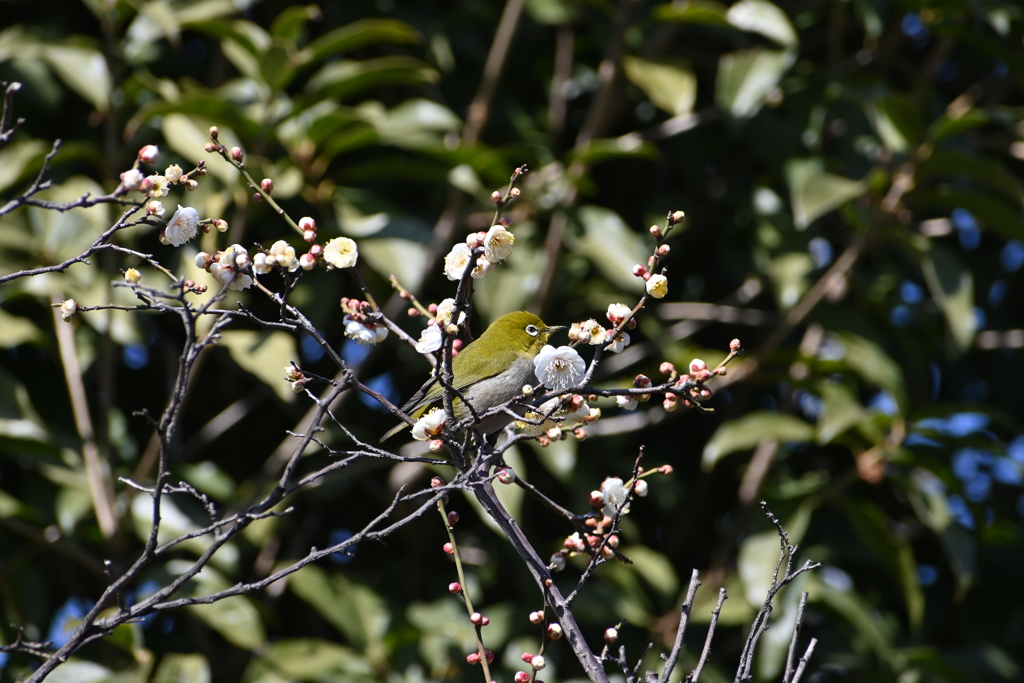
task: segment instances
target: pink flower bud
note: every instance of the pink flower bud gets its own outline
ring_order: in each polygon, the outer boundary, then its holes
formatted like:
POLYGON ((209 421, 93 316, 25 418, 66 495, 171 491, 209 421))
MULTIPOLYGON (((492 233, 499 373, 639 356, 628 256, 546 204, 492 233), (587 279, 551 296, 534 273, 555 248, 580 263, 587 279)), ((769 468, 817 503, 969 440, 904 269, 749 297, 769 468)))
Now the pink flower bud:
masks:
POLYGON ((252 195, 252 200, 255 202, 259 203, 263 201, 263 195, 257 192, 252 195))
POLYGON ((211 126, 209 130, 209 134, 212 139, 216 140, 219 136, 219 128, 216 126, 211 126))
POLYGON ((479 664, 481 660, 481 656, 477 653, 472 653, 467 655, 466 659, 468 663, 472 665, 479 664))
POLYGON ((670 253, 670 245, 664 244, 659 246, 656 253, 660 256, 665 256, 670 253))
POLYGON ((613 627, 614 628, 608 628, 604 633, 604 639, 608 642, 613 642, 617 641, 618 637, 618 633, 617 629, 613 627))
POLYGON ((274 186, 274 182, 271 178, 266 178, 261 181, 261 188, 264 192, 268 194, 272 193, 274 186))
POLYGON ((578 427, 573 429, 572 433, 574 438, 578 441, 583 441, 588 438, 588 434, 586 430, 580 427, 578 427))
POLYGON ((675 211, 670 216, 670 221, 673 225, 681 222, 685 219, 685 215, 683 211, 675 211))
POLYGON ((703 369, 696 373, 695 373, 693 377, 694 381, 699 383, 707 381, 711 377, 711 373, 707 369, 703 369))
MULTIPOLYGON (((544 611, 539 610, 530 613, 529 617, 530 623, 539 624, 544 621, 544 611)), ((524 653, 524 661, 529 661, 525 657, 530 653, 524 653)))
POLYGON ((730 343, 730 351, 734 354, 738 353, 742 350, 741 343, 739 339, 733 339, 730 343))
POLYGON ((674 470, 673 466, 669 465, 664 465, 658 468, 659 472, 663 475, 668 475, 672 474, 674 470))
POLYGON ((454 526, 458 522, 460 518, 459 514, 455 511, 451 511, 447 513, 447 522, 449 526, 454 526))
POLYGON ((485 656, 488 664, 492 663, 494 659, 494 654, 491 650, 487 649, 485 649, 485 656))
POLYGON ((137 169, 131 169, 121 174, 122 183, 127 190, 138 190, 141 186, 145 178, 142 172, 137 169))
POLYGON ((642 277, 647 274, 647 268, 640 264, 635 264, 632 269, 632 274, 637 277, 642 277))
POLYGON ((604 506, 605 502, 605 498, 603 492, 599 490, 594 490, 590 492, 590 504, 592 508, 600 508, 604 506))
POLYGON ((228 224, 225 220, 221 219, 214 219, 214 225, 219 232, 226 232, 228 229, 228 224))
POLYGON ((215 153, 218 149, 218 144, 211 142, 204 144, 204 151, 208 153, 215 153))
POLYGON ((515 683, 528 683, 530 680, 530 675, 524 671, 519 671, 515 673, 514 679, 515 683))
POLYGON ((310 230, 314 232, 317 230, 316 221, 312 218, 307 216, 300 219, 298 223, 298 227, 303 231, 310 230))
POLYGON ((144 163, 151 164, 155 162, 159 152, 158 146, 153 145, 146 145, 140 149, 138 153, 138 160, 144 163))
POLYGON ((322 256, 323 252, 323 247, 318 244, 314 244, 309 248, 309 253, 315 258, 319 260, 322 256))
POLYGON ((546 667, 546 661, 543 656, 538 654, 533 657, 530 663, 532 667, 536 672, 546 667))
POLYGON ((496 478, 500 483, 508 485, 513 483, 516 479, 516 474, 512 468, 502 468, 497 473, 496 478))
POLYGON ((487 626, 490 622, 489 617, 483 616, 481 619, 480 626, 487 626))
POLYGON ((238 146, 230 148, 232 149, 229 152, 231 159, 238 163, 242 162, 244 158, 244 153, 238 146))
POLYGON ((438 476, 434 476, 431 480, 430 484, 432 488, 439 488, 443 486, 445 482, 438 476))
POLYGON ((495 191, 491 193, 491 199, 496 205, 500 205, 502 201, 502 195, 500 191, 495 190, 495 191))
POLYGON ((706 369, 706 364, 703 360, 699 359, 692 359, 689 365, 689 371, 691 375, 695 375, 699 372, 706 369))
POLYGON ((479 612, 475 612, 471 614, 470 619, 471 623, 475 625, 480 625, 482 621, 483 617, 479 612))
POLYGON ((310 230, 306 230, 302 232, 304 241, 312 243, 316 240, 317 234, 315 231, 310 230))
POLYGON ((435 439, 428 442, 428 448, 431 452, 436 453, 441 452, 444 448, 444 442, 439 439, 435 439))
POLYGON ((656 238, 662 237, 662 229, 657 225, 652 225, 649 229, 650 234, 656 238))
MULTIPOLYGON (((522 661, 526 663, 530 663, 532 660, 534 655, 528 652, 523 652, 521 656, 522 661)), ((540 623, 538 622, 533 622, 536 623, 540 623)))
POLYGON ((667 412, 674 412, 678 407, 678 398, 675 396, 670 394, 666 395, 663 401, 663 409, 667 412))
POLYGON ((558 572, 563 571, 566 567, 567 562, 566 559, 566 553, 563 551, 559 551, 552 555, 549 561, 549 567, 554 571, 558 572))
POLYGON ((448 589, 450 593, 458 595, 462 593, 462 589, 461 585, 457 582, 453 582, 449 584, 448 589))
POLYGON ((635 377, 633 384, 634 388, 647 388, 652 386, 652 381, 646 375, 640 374, 635 377))
POLYGON ((521 190, 518 188, 512 188, 510 191, 510 196, 514 198, 519 197, 521 194, 521 190))
POLYGON ((443 550, 446 554, 450 555, 454 555, 454 549, 452 543, 446 542, 443 546, 443 550))
POLYGON ((550 623, 547 628, 547 637, 551 640, 558 640, 562 635, 562 629, 559 623, 550 623))
POLYGON ((300 256, 299 261, 300 267, 304 270, 309 271, 316 267, 317 260, 311 253, 307 253, 300 256))

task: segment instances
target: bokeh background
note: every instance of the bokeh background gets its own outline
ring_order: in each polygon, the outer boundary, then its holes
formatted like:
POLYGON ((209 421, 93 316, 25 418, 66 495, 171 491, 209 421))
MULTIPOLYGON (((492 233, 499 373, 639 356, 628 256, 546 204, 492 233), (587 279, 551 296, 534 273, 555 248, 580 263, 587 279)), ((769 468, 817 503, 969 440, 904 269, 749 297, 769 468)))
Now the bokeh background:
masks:
MULTIPOLYGON (((670 637, 690 570, 700 568, 704 579, 679 676, 692 668, 719 585, 729 590, 705 681, 728 680, 778 553, 778 539, 756 503, 765 499, 808 558, 824 563, 782 594, 757 658, 757 680, 778 680, 800 591, 811 593, 802 637, 820 639, 808 674, 811 681, 1012 681, 1024 676, 1023 544, 1024 284, 1024 10, 1013 0, 767 0, 654 2, 636 0, 360 1, 314 5, 220 0, 56 3, 4 0, 0 5, 0 80, 22 82, 12 110, 26 122, 0 153, 0 206, 28 188, 56 137, 64 143, 51 165, 51 200, 110 192, 144 143, 160 145, 158 165, 209 162, 210 172, 195 193, 166 197, 231 225, 179 250, 159 244, 156 229, 121 232, 117 240, 200 282, 195 252, 294 237, 265 204, 255 204, 234 170, 202 150, 210 124, 243 149, 252 175, 275 179, 275 197, 293 217, 315 216, 323 238, 344 234, 360 242, 360 269, 379 301, 415 337, 423 326, 391 292, 390 274, 428 303, 454 294, 437 259, 468 232, 491 225, 490 194, 524 163, 523 197, 509 208, 517 251, 477 286, 473 324, 478 331, 503 312, 530 307, 554 325, 601 316, 610 302, 637 302, 643 286, 629 272, 654 246, 646 230, 674 209, 686 211, 685 225, 670 239, 669 296, 644 310, 627 351, 604 360, 597 380, 604 386, 628 386, 637 372, 656 377, 660 362, 719 361, 737 336, 747 351, 708 404, 715 412, 665 411, 656 400, 624 413, 608 402, 588 441, 519 448, 511 458, 520 475, 579 513, 605 476, 627 477, 641 445, 646 466, 673 465, 625 518, 622 549, 635 563, 603 565, 575 605, 594 649, 604 629, 618 622, 631 661, 653 640, 649 666, 670 637)), ((178 320, 144 313, 90 313, 62 323, 48 303, 70 297, 89 305, 126 300, 111 284, 134 261, 108 251, 60 273, 0 285, 0 636, 62 640, 106 584, 101 561, 128 566, 147 530, 146 496, 112 482, 116 524, 97 525, 67 379, 87 395, 97 451, 115 477, 152 481, 155 452, 151 429, 134 411, 163 409, 182 341, 178 320), (75 356, 79 369, 66 374, 61 348, 75 356)), ((430 515, 383 543, 310 568, 260 594, 159 615, 86 647, 51 680, 212 681, 471 680, 481 673, 464 662, 473 638, 460 603, 446 592, 454 576, 440 520, 430 515)), ((281 379, 287 360, 330 377, 336 372, 314 343, 282 332, 235 324, 194 374, 173 457, 173 472, 233 511, 267 490, 311 406, 281 379)), ((295 499, 292 514, 255 525, 188 589, 193 595, 257 577, 358 530, 385 506, 400 483, 422 486, 439 470, 374 461, 333 474, 295 499)), ((509 680, 540 635, 526 615, 541 606, 538 592, 505 540, 458 495, 452 499, 476 605, 492 619, 484 635, 498 655, 498 680, 509 680)), ((345 340, 338 299, 358 294, 350 277, 320 270, 304 275, 292 298, 370 385, 396 400, 409 396, 427 375, 427 363, 393 337, 370 351, 345 340)), ((0 274, 56 262, 79 253, 119 215, 113 206, 61 213, 26 207, 0 216, 0 274)), ((512 490, 505 503, 542 555, 555 551, 572 528, 512 490)), ((373 442, 394 423, 380 408, 348 395, 336 412, 361 438, 373 442)), ((549 683, 582 675, 567 646, 553 645, 542 677, 549 683)), ((148 570, 131 599, 166 581, 195 548, 148 570)), ((167 523, 182 531, 203 522, 196 501, 181 497, 167 523)), ((16 681, 34 667, 30 657, 0 655, 0 681, 16 681)), ((266 319, 276 310, 258 295, 236 296, 266 319)), ((582 566, 574 563, 561 580, 571 588, 582 566)), ((341 433, 329 429, 323 438, 343 448, 341 433)), ((307 467, 324 466, 326 454, 314 452, 307 467)))

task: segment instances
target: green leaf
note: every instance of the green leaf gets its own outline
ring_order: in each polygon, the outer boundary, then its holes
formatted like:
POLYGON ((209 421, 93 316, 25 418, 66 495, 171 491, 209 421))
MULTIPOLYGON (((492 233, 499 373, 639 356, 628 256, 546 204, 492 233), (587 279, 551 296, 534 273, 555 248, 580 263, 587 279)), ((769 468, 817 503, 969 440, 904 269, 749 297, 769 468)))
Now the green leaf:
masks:
POLYGON ((638 545, 631 545, 622 552, 633 561, 632 568, 642 576, 645 581, 663 596, 673 596, 679 591, 679 580, 672 562, 664 555, 646 546, 638 545))
POLYGON ((798 230, 804 230, 817 218, 838 208, 847 202, 862 195, 868 188, 867 180, 856 181, 840 176, 824 172, 822 160, 817 158, 809 159, 793 159, 785 163, 784 170, 790 189, 794 223, 798 230))
MULTIPOLYGON (((261 617, 255 606, 248 597, 239 595, 222 599, 212 603, 191 605, 187 609, 231 643, 245 650, 254 651, 262 647, 267 641, 261 617)), ((194 579, 195 589, 199 595, 208 595, 226 589, 231 585, 224 576, 207 565, 194 579)))
POLYGON ((288 585, 295 594, 311 605, 323 617, 340 631, 356 649, 363 651, 381 647, 381 641, 387 630, 390 615, 385 602, 380 596, 368 587, 352 582, 340 574, 329 574, 318 566, 310 565, 288 577, 288 585))
POLYGON ((418 42, 421 38, 420 34, 405 22, 389 19, 362 19, 332 31, 311 42, 303 52, 302 58, 306 63, 319 64, 332 55, 351 51, 373 42, 412 43, 418 42))
POLYGON ((892 666, 897 660, 892 645, 896 637, 887 621, 879 618, 877 609, 855 591, 838 588, 833 584, 822 580, 820 574, 812 572, 807 588, 812 600, 823 603, 846 619, 874 652, 880 660, 892 666))
POLYGON ((955 179, 964 178, 978 185, 997 191, 1014 206, 1020 207, 1024 202, 1024 183, 999 160, 991 156, 967 153, 959 150, 943 148, 935 151, 926 159, 919 162, 916 172, 918 182, 925 178, 937 178, 955 179))
POLYGON ((784 443, 810 442, 814 435, 814 428, 806 422, 787 414, 767 411, 755 411, 743 417, 722 423, 706 445, 702 457, 702 466, 705 471, 710 471, 720 459, 732 453, 752 449, 767 441, 776 441, 784 443))
POLYGON ((205 657, 199 654, 167 653, 162 658, 152 680, 153 683, 179 683, 185 681, 192 683, 209 683, 211 679, 210 667, 205 657))
POLYGON ((247 669, 243 680, 247 683, 280 683, 293 680, 301 681, 354 680, 371 681, 376 679, 373 667, 367 659, 350 648, 315 638, 278 639, 266 647, 247 669))
POLYGON ((30 319, 11 314, 0 308, 0 348, 9 349, 28 342, 45 343, 46 337, 43 333, 30 319))
POLYGON ((795 61, 795 52, 790 50, 783 51, 771 50, 759 46, 748 49, 724 54, 720 58, 716 85, 716 103, 736 118, 748 118, 753 116, 762 108, 766 97, 778 84, 782 77, 795 61))
POLYGON ((602 138, 591 140, 581 149, 573 149, 568 157, 570 162, 580 161, 589 164, 595 164, 605 161, 626 158, 637 158, 656 159, 659 153, 657 146, 642 139, 638 133, 631 133, 615 138, 602 138))
POLYGON ((289 50, 287 46, 276 42, 262 54, 259 61, 260 67, 260 73, 264 81, 270 89, 277 91, 281 90, 288 86, 296 74, 294 66, 294 55, 293 50, 289 50))
POLYGON ((626 292, 640 292, 643 284, 632 275, 632 266, 637 263, 647 263, 647 249, 643 236, 637 232, 630 229, 617 213, 609 209, 592 205, 584 205, 578 211, 577 216, 584 229, 583 234, 579 239, 579 248, 611 282, 626 292))
POLYGON ((69 44, 59 45, 50 44, 39 54, 64 83, 96 108, 99 112, 105 112, 109 105, 112 83, 106 60, 101 51, 90 46, 69 44))
POLYGON ((971 346, 977 329, 977 320, 974 310, 973 274, 964 267, 954 253, 934 243, 932 249, 922 259, 921 266, 925 281, 936 304, 944 315, 955 351, 959 354, 966 352, 971 346))
POLYGON ((742 30, 758 33, 770 39, 787 48, 795 47, 798 42, 797 34, 786 13, 776 5, 766 0, 741 0, 729 8, 726 15, 727 21, 733 26, 742 30))
POLYGON ((47 677, 47 681, 59 683, 100 683, 108 681, 113 677, 114 672, 94 662, 76 659, 70 659, 52 671, 47 677))
POLYGON ((917 144, 923 132, 924 124, 921 104, 911 97, 901 93, 893 93, 887 97, 869 102, 865 105, 869 120, 885 146, 894 153, 904 153, 917 144))
POLYGON ((525 8, 531 19, 539 24, 551 26, 559 26, 571 23, 580 17, 580 4, 571 0, 525 0, 525 8))
POLYGON ((436 83, 440 77, 437 71, 424 62, 408 56, 391 56, 359 61, 353 60, 340 60, 327 63, 311 77, 305 90, 314 101, 330 98, 340 101, 371 88, 391 85, 436 83))
POLYGON ((895 524, 881 508, 869 501, 844 499, 842 503, 842 509, 861 541, 869 548, 892 579, 899 584, 902 590, 911 628, 916 631, 920 628, 923 622, 925 603, 925 598, 918 579, 917 566, 910 540, 904 535, 898 532, 895 524))
POLYGON ((782 309, 792 308, 809 287, 808 276, 813 270, 814 266, 810 255, 805 252, 787 252, 779 255, 771 260, 768 271, 775 293, 778 304, 782 309))
POLYGON ((846 350, 841 362, 855 372, 865 381, 890 392, 902 408, 906 406, 906 391, 902 367, 877 344, 861 336, 848 332, 838 332, 834 335, 846 350))
POLYGON ((282 401, 290 402, 296 397, 289 383, 283 380, 284 372, 291 361, 299 359, 294 336, 282 331, 262 332, 242 330, 227 330, 222 332, 220 344, 230 351, 233 359, 241 367, 254 375, 274 390, 282 401))
POLYGON ((623 60, 623 68, 628 79, 643 90, 651 103, 674 116, 684 115, 692 112, 696 100, 697 82, 691 66, 686 62, 679 60, 669 60, 651 61, 627 55, 623 60))
POLYGON ((683 23, 705 24, 726 27, 730 25, 726 18, 727 8, 724 4, 713 0, 686 0, 682 2, 658 5, 652 12, 656 20, 683 23))
POLYGON ((823 409, 818 421, 816 441, 819 445, 825 445, 851 428, 859 424, 870 417, 868 413, 852 393, 845 386, 829 381, 823 381, 817 386, 823 403, 823 409))
POLYGON ((310 21, 316 21, 322 18, 322 13, 317 5, 298 5, 287 7, 276 16, 270 26, 270 32, 272 36, 288 40, 293 43, 297 42, 310 21))
POLYGON ((0 192, 4 192, 26 175, 30 165, 38 160, 50 150, 47 144, 39 140, 16 140, 0 148, 0 192))

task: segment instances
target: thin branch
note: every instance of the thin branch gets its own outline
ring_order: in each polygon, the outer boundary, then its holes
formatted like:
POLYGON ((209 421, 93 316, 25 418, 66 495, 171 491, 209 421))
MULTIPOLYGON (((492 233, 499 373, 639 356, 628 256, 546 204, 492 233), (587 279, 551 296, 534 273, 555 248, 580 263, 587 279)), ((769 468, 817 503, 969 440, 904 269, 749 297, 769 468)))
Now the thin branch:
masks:
POLYGON ((798 666, 794 674, 792 680, 788 683, 799 683, 801 678, 818 642, 816 638, 812 638, 809 643, 804 655, 800 658, 798 666))
POLYGON ((712 641, 717 624, 724 602, 728 598, 725 587, 721 587, 719 591, 718 601, 715 608, 712 612, 712 616, 704 646, 701 656, 696 667, 687 677, 686 681, 689 683, 697 683, 710 653, 712 641))
POLYGON ((783 683, 794 683, 793 679, 794 673, 794 659, 796 652, 796 648, 801 627, 808 598, 808 593, 803 591, 799 603, 797 613, 787 657, 785 672, 783 679, 783 683))
POLYGON ((697 589, 701 584, 699 578, 699 573, 697 569, 693 569, 686 597, 681 607, 680 621, 672 649, 665 659, 665 664, 662 672, 658 679, 658 683, 667 683, 678 660, 694 600, 697 589))

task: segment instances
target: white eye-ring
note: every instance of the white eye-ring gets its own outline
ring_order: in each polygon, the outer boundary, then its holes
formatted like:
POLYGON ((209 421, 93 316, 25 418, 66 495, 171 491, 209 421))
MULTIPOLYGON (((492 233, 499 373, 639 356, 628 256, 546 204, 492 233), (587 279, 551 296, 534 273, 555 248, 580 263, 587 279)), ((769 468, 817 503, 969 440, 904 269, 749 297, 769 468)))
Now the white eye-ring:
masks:
POLYGON ((539 329, 535 325, 531 324, 525 327, 525 331, 531 336, 537 336, 539 333, 539 329))

